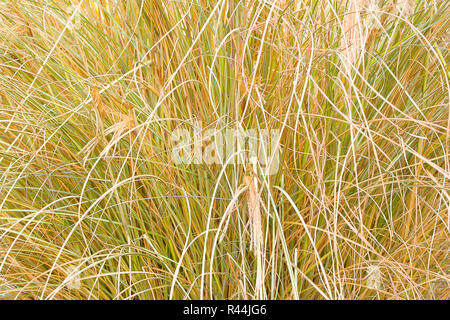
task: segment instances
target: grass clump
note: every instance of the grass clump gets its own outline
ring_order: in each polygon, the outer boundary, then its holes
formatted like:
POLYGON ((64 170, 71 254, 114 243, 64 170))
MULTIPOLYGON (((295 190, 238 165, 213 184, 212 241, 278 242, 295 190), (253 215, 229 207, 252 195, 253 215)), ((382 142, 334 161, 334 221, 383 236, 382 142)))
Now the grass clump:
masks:
POLYGON ((26 299, 444 299, 449 297, 450 116, 449 111, 449 1, 272 0, 268 1, 206 0, 184 1, 135 0, 123 1, 88 0, 71 1, 9 0, 0 5, 0 297, 26 299), (279 164, 275 174, 267 174, 259 157, 255 162, 233 154, 244 161, 239 164, 176 164, 173 160, 171 134, 181 127, 193 132, 197 124, 222 132, 231 128, 281 130, 279 164))

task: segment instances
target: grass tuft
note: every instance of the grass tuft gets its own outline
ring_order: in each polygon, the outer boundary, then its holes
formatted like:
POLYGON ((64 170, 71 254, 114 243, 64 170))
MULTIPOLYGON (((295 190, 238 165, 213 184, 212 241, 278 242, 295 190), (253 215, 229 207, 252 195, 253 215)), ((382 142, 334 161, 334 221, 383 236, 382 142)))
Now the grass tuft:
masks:
POLYGON ((31 299, 445 299, 450 297, 449 242, 450 171, 449 54, 450 5, 448 1, 271 0, 267 1, 210 0, 178 1, 140 0, 117 1, 95 0, 2 0, 0 10, 0 298, 31 299), (280 130, 278 171, 271 176, 264 168, 271 154, 250 162, 239 152, 220 164, 177 164, 173 162, 171 134, 181 127, 193 133, 199 124, 204 129, 280 130))

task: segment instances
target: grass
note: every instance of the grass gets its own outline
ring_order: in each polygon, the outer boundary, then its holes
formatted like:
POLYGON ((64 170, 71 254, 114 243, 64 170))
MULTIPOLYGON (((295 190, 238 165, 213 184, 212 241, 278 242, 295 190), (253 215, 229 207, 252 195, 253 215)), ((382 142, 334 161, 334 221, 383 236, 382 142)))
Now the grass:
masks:
POLYGON ((450 8, 448 1, 395 1, 273 0, 267 1, 207 0, 179 1, 138 0, 116 1, 2 0, 0 11, 0 298, 17 299, 445 299, 450 297, 449 216, 450 188, 449 42, 450 8), (229 128, 282 130, 278 173, 269 176, 260 163, 225 164, 175 164, 172 160, 171 132, 180 127, 193 131, 196 123, 222 132, 229 128))

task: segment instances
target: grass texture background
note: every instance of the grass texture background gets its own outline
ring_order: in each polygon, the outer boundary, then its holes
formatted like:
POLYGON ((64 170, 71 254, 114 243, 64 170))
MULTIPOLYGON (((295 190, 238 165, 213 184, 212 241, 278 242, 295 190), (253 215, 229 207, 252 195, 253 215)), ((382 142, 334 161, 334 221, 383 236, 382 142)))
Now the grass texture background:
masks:
POLYGON ((449 110, 449 1, 219 0, 166 1, 156 0, 102 1, 4 0, 0 4, 0 297, 23 299, 442 299, 449 298, 450 115, 449 110), (199 121, 208 128, 281 129, 280 164, 276 175, 266 175, 259 164, 175 165, 171 158, 170 133, 182 125, 191 128, 199 121))

